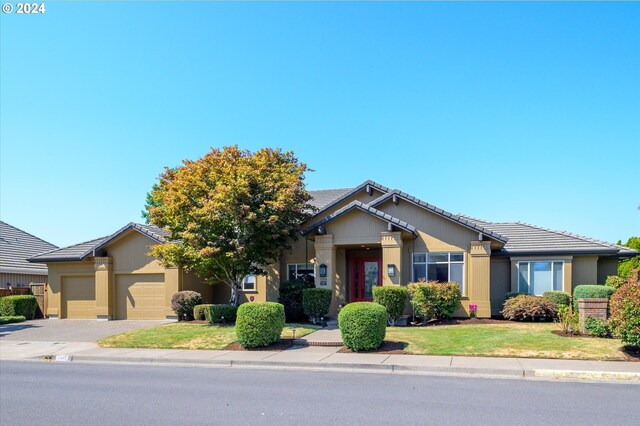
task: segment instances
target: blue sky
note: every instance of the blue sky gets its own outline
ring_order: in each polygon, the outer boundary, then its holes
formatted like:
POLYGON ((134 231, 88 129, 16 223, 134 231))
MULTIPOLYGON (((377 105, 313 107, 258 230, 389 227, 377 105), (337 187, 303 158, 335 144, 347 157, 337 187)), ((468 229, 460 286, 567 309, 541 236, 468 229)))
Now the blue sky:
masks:
POLYGON ((268 145, 292 150, 315 171, 306 177, 309 189, 349 187, 370 179, 405 191, 449 211, 495 221, 521 221, 613 241, 640 234, 638 162, 640 155, 640 3, 301 3, 47 2, 45 16, 1 14, 0 218, 57 245, 66 245, 109 234, 130 221, 140 221, 145 195, 164 166, 178 165, 182 159, 201 157, 210 147, 236 144, 251 150, 268 145))

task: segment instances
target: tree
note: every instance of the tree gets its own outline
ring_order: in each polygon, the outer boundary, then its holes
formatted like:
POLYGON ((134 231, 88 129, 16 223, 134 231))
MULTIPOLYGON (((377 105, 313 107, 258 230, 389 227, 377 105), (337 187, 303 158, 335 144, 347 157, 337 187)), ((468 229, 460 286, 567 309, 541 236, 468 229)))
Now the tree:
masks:
POLYGON ((150 193, 145 206, 149 222, 169 231, 168 243, 153 246, 150 252, 166 266, 182 266, 200 276, 210 284, 224 283, 231 288, 231 304, 238 305, 238 292, 245 275, 266 275, 265 266, 276 261, 281 251, 290 249, 290 241, 296 239, 299 226, 310 217, 314 209, 309 203, 310 197, 304 186, 304 173, 309 170, 305 164, 299 162, 292 152, 283 152, 279 149, 262 148, 254 153, 233 146, 220 149, 213 149, 200 159, 194 161, 186 160, 176 169, 165 168, 150 193))
MULTIPOLYGON (((640 269, 640 255, 620 262, 618 266, 618 275, 621 277, 626 278, 630 276, 633 269, 640 269)), ((640 251, 640 237, 630 237, 626 244, 622 244, 625 246, 635 250, 640 251)))

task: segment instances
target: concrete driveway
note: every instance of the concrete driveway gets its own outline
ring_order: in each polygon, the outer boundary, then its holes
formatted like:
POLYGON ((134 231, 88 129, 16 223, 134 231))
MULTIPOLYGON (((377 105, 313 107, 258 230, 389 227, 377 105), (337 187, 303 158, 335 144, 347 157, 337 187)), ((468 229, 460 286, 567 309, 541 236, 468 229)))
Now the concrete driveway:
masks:
POLYGON ((42 319, 44 320, 33 320, 15 324, 0 325, 0 340, 13 341, 71 342, 95 342, 101 338, 128 331, 168 323, 162 320, 148 321, 118 320, 114 321, 80 320, 61 319, 56 320, 42 319))

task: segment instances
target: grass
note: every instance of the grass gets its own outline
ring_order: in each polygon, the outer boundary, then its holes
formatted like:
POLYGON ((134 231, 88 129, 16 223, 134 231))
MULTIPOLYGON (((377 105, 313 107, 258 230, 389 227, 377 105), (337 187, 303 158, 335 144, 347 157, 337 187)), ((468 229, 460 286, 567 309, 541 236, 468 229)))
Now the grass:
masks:
POLYGON ((465 324, 428 327, 388 327, 385 340, 407 342, 406 352, 414 354, 435 355, 456 355, 537 358, 580 359, 603 360, 626 360, 625 356, 620 350, 622 343, 617 339, 589 338, 569 338, 556 335, 551 332, 560 328, 554 323, 518 323, 505 321, 505 324, 491 324, 477 325, 465 324))
POLYGON ((23 316, 0 316, 0 325, 15 323, 23 322, 27 319, 23 316))
MULTIPOLYGON (((203 324, 192 324, 180 322, 145 328, 131 331, 111 336, 98 340, 98 345, 102 347, 117 348, 140 348, 163 349, 222 349, 236 341, 234 326, 222 326, 203 324)), ((281 334, 281 338, 292 338, 292 329, 296 329, 296 338, 306 335, 318 329, 318 326, 303 324, 287 324, 281 334)))

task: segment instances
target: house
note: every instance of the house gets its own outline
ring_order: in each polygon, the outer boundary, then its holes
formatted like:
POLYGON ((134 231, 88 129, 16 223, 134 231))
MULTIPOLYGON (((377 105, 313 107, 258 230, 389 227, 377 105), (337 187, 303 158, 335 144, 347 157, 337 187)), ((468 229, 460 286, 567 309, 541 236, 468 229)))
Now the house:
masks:
MULTIPOLYGON (((518 291, 539 295, 546 290, 560 290, 571 292, 575 285, 601 283, 616 272, 618 259, 638 255, 635 250, 565 232, 554 231, 522 223, 493 223, 450 213, 401 191, 388 188, 372 181, 367 181, 354 188, 317 191, 310 191, 317 213, 301 227, 301 233, 290 252, 283 253, 279 262, 268 267, 267 276, 245 277, 239 301, 276 301, 280 282, 306 275, 313 276, 317 287, 331 289, 333 293, 330 315, 336 315, 339 305, 355 301, 371 300, 373 287, 379 285, 403 285, 421 279, 458 282, 464 298, 455 316, 468 316, 468 304, 477 304, 479 317, 487 317, 499 314, 507 292, 518 291)), ((166 234, 161 229, 148 225, 130 224, 110 236, 36 256, 30 261, 47 263, 49 270, 49 315, 62 317, 111 318, 163 318, 173 316, 168 300, 175 291, 189 288, 201 292, 206 301, 225 304, 229 294, 224 286, 211 287, 179 268, 163 268, 158 261, 147 255, 149 245, 162 243, 166 234)))
POLYGON ((0 220, 0 287, 6 288, 11 287, 27 287, 32 283, 46 283, 47 279, 47 265, 30 263, 27 259, 39 253, 57 248, 58 247, 45 241, 11 225, 0 220))

